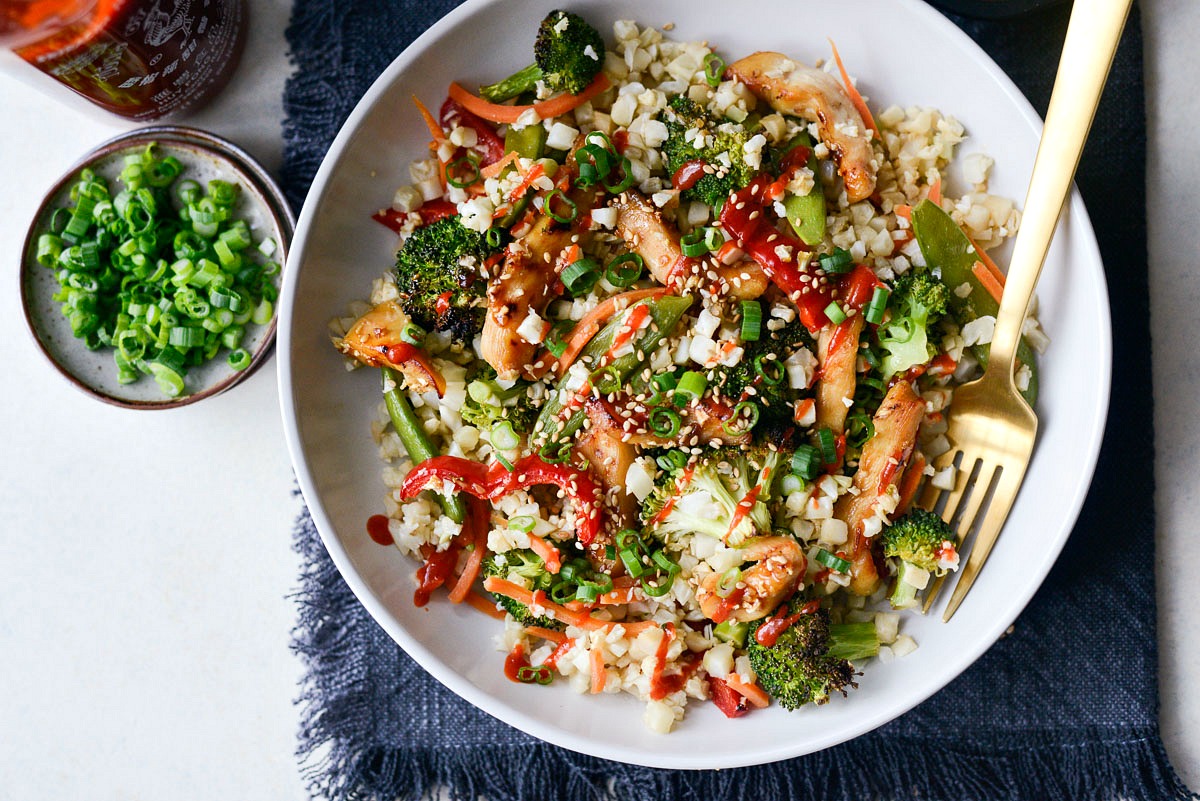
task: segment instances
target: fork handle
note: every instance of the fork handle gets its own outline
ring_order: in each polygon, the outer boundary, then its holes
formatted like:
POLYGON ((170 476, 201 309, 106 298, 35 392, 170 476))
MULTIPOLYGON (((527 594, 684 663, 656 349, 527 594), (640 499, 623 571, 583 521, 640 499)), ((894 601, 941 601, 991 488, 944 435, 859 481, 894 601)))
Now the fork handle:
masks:
POLYGON ((1012 382, 1016 350, 1035 287, 1075 173, 1131 5, 1133 0, 1075 0, 1038 151, 990 348, 988 378, 1012 382))

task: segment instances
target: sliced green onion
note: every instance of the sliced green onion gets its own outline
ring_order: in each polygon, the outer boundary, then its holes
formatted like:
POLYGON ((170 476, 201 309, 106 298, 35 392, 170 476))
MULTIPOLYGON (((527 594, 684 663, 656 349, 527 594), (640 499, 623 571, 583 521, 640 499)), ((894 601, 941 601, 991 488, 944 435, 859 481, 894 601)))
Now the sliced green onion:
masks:
POLYGON ((674 439, 678 434, 682 424, 681 416, 674 410, 662 406, 652 409, 648 419, 648 427, 653 434, 664 439, 674 439))
POLYGON ((837 460, 837 455, 836 438, 832 431, 828 428, 819 428, 816 433, 820 453, 823 464, 828 465, 835 464, 837 460))
POLYGON ((649 569, 641 560, 640 554, 632 547, 628 547, 619 550, 618 554, 627 571, 632 578, 637 579, 649 572, 649 569))
POLYGON ((643 257, 639 254, 631 252, 627 252, 614 257, 605 268, 605 280, 616 288, 625 288, 636 282, 640 277, 645 266, 643 257))
POLYGON ((741 340, 746 341, 758 341, 761 333, 762 312, 760 304, 754 300, 743 300, 741 304, 742 323, 741 328, 741 340))
POLYGON ((758 422, 760 414, 758 406, 747 401, 740 401, 734 408, 730 418, 722 423, 723 430, 729 436, 735 437, 740 436, 751 431, 758 422), (744 427, 729 425, 736 422, 743 417, 745 421, 744 427))
POLYGON ((825 307, 824 312, 830 322, 836 325, 841 323, 847 319, 847 315, 840 305, 835 300, 825 307))
POLYGON ((673 583, 673 579, 669 574, 668 576, 659 578, 653 582, 645 578, 641 579, 641 587, 644 593, 651 597, 661 597, 666 595, 671 589, 673 583))
POLYGON ((540 685, 548 685, 552 683, 553 679, 553 674, 551 670, 544 665, 532 666, 525 665, 518 668, 517 673, 518 682, 527 683, 536 683, 540 685))
POLYGON ((611 153, 615 153, 616 149, 609 136, 602 131, 597 130, 588 133, 585 137, 585 144, 592 145, 597 145, 601 147, 605 150, 611 153))
POLYGON ((715 88, 719 86, 726 68, 726 65, 723 59, 715 53, 710 53, 704 57, 703 63, 705 80, 710 87, 715 88))
POLYGON ((501 420, 492 425, 490 433, 490 440, 494 448, 505 451, 514 450, 520 446, 520 438, 515 432, 511 422, 507 420, 501 420))
POLYGON ((830 274, 837 274, 849 272, 853 266, 853 259, 850 253, 846 250, 839 247, 829 254, 821 254, 818 258, 818 262, 821 269, 830 274))
POLYGON ((674 392, 674 398, 676 405, 685 405, 702 397, 707 387, 707 379, 704 374, 696 371, 687 371, 680 378, 674 392))
POLYGON ((515 471, 515 465, 500 452, 496 451, 493 455, 494 455, 498 463, 500 463, 507 471, 511 473, 515 471))
POLYGON ((793 473, 789 473, 780 480, 780 491, 783 496, 787 496, 795 492, 803 490, 804 486, 804 479, 793 473))
POLYGON ((732 567, 723 573, 718 580, 716 588, 716 594, 722 598, 728 598, 734 591, 742 578, 742 571, 737 567, 732 567))
POLYGON ((584 257, 566 266, 560 275, 560 279, 568 291, 575 295, 583 295, 591 291, 599 277, 599 268, 595 260, 584 257))
POLYGON ((656 458, 656 464, 662 469, 669 472, 673 472, 685 468, 688 462, 688 458, 686 454, 679 450, 672 450, 656 458))
POLYGON ((821 465, 820 460, 820 450, 808 444, 802 444, 797 447, 792 459, 792 470, 795 475, 807 481, 814 480, 819 473, 821 465))
POLYGON ((459 158, 447 165, 445 173, 446 181, 452 187, 464 189, 475 184, 480 179, 480 172, 477 157, 471 154, 459 158), (462 177, 456 177, 461 173, 462 177))
MULTIPOLYGON (((532 532, 536 525, 536 518, 530 515, 519 515, 509 519, 508 524, 508 528, 526 533, 532 532)), ((565 579, 570 576, 564 576, 565 579)))
POLYGON ((504 232, 502 228, 494 226, 489 228, 485 234, 485 239, 490 248, 499 248, 503 242, 504 232))
POLYGON ((614 184, 605 179, 604 184, 605 189, 614 194, 619 194, 624 192, 632 186, 635 180, 630 160, 626 157, 622 156, 615 171, 622 176, 620 181, 614 184))
POLYGON ((399 336, 402 341, 408 344, 416 346, 420 346, 424 340, 426 333, 421 327, 409 321, 402 329, 399 336))
POLYGON ((752 363, 757 376, 761 377, 762 381, 769 386, 778 386, 786 377, 786 367, 776 358, 768 358, 771 354, 760 354, 754 358, 752 363))
POLYGON ((575 202, 570 199, 560 189, 554 189, 545 196, 543 202, 543 212, 559 223, 569 223, 575 220, 578 215, 578 208, 575 202), (556 200, 560 200, 568 209, 567 215, 561 215, 556 212, 553 207, 556 200))
POLYGON ((701 257, 710 252, 710 249, 706 238, 708 229, 703 227, 694 229, 681 237, 680 244, 683 255, 689 257, 701 257))
POLYGON ((593 582, 584 580, 579 582, 575 596, 575 600, 581 601, 585 603, 593 603, 603 594, 598 585, 593 582))
POLYGON ((230 351, 227 358, 227 362, 231 368, 238 370, 242 370, 249 366, 252 359, 251 355, 246 349, 238 347, 230 351))
POLYGON ((815 556, 815 560, 826 567, 838 573, 848 573, 851 567, 850 561, 835 555, 824 549, 819 549, 815 556))
POLYGON ((614 155, 611 150, 597 144, 587 144, 575 151, 575 158, 579 168, 579 177, 575 180, 576 185, 582 188, 587 188, 593 186, 610 174, 614 165, 614 155))
POLYGON ((654 551, 651 555, 651 561, 661 570, 670 575, 678 573, 681 569, 678 563, 671 559, 662 549, 654 551))
POLYGON ((882 287, 876 287, 864 313, 864 319, 868 324, 879 325, 883 320, 887 304, 890 297, 890 291, 882 287))

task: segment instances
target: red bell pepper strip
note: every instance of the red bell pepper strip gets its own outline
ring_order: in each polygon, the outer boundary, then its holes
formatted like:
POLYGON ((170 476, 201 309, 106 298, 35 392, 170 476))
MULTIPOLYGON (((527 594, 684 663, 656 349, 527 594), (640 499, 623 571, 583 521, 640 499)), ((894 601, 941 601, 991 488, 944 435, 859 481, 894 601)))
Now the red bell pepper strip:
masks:
POLYGON ((511 472, 495 461, 489 467, 465 458, 450 456, 437 456, 417 464, 405 479, 401 487, 401 498, 408 501, 435 480, 447 482, 478 498, 495 501, 517 490, 537 485, 553 485, 562 488, 575 505, 577 521, 577 538, 582 545, 589 545, 599 532, 602 520, 602 495, 597 484, 586 472, 568 465, 548 463, 537 455, 529 455, 517 461, 511 472))
POLYGON ((498 161, 505 156, 505 147, 503 139, 498 135, 493 127, 451 98, 447 98, 440 110, 440 121, 443 128, 451 131, 455 126, 473 129, 477 136, 477 142, 474 147, 481 155, 480 167, 485 167, 498 161))
POLYGON ((748 703, 744 696, 732 690, 723 679, 711 675, 708 679, 711 699, 716 706, 729 718, 734 718, 742 716, 748 713, 749 709, 748 703))
MULTIPOLYGON (((435 199, 425 203, 414 212, 420 215, 422 225, 428 225, 446 217, 457 215, 458 211, 456 205, 445 200, 435 199)), ((410 213, 405 212, 387 208, 372 215, 372 219, 397 233, 401 231, 410 213)))
POLYGON ((812 333, 820 330, 828 321, 824 310, 833 299, 833 284, 826 275, 818 275, 815 267, 797 262, 794 255, 810 248, 791 234, 778 232, 767 217, 769 205, 763 196, 771 181, 770 176, 762 173, 744 188, 733 194, 721 209, 720 220, 725 230, 732 234, 737 244, 759 264, 767 275, 797 306, 801 320, 812 333), (780 251, 782 245, 793 255, 785 261, 780 251))

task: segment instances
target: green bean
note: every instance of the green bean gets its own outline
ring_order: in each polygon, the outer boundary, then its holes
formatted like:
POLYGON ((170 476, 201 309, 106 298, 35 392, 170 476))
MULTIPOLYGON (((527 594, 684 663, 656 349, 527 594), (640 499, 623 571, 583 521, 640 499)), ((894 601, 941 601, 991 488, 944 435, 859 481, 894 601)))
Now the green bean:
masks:
MULTIPOLYGON (((385 402, 393 426, 414 465, 418 464, 438 455, 421 422, 401 389, 396 375, 389 367, 382 367, 382 371, 385 402)), ((439 493, 437 497, 445 513, 455 522, 460 524, 464 522, 466 513, 465 503, 458 494, 444 495, 439 493)))

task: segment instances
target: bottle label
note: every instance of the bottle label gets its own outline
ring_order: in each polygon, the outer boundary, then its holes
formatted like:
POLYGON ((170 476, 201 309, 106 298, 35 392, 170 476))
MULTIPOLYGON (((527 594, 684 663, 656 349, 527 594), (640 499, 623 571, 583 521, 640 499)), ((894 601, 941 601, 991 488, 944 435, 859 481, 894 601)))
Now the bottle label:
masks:
POLYGON ((48 40, 17 50, 24 59, 105 108, 134 120, 154 119, 194 106, 224 84, 233 68, 244 27, 243 0, 101 0, 93 17, 73 32, 63 32, 48 40))

